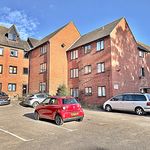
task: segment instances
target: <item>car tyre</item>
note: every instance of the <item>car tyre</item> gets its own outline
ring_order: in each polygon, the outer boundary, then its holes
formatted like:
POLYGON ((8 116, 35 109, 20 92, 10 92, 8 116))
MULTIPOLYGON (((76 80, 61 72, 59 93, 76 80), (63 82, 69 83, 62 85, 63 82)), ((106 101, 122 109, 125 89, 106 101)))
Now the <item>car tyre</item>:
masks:
POLYGON ((80 118, 76 121, 80 122, 83 121, 83 116, 82 118, 80 118))
POLYGON ((112 111, 112 107, 110 105, 106 105, 105 107, 105 111, 110 112, 112 111))
POLYGON ((140 107, 138 107, 135 109, 135 113, 138 115, 144 115, 145 114, 144 110, 140 107))
POLYGON ((35 120, 40 120, 39 114, 36 110, 34 113, 34 116, 35 120))
POLYGON ((34 107, 32 108, 34 108, 40 104, 38 102, 34 102, 32 106, 34 107))
POLYGON ((55 117, 55 121, 56 125, 62 125, 63 124, 63 120, 61 116, 57 114, 55 117))

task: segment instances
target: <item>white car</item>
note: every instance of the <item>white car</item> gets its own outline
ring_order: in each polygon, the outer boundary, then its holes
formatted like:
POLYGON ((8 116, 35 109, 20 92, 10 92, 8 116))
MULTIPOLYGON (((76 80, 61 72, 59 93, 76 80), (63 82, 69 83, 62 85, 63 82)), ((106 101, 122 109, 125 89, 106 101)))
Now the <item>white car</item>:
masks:
POLYGON ((138 115, 142 115, 146 113, 146 112, 150 112, 150 94, 133 93, 124 93, 126 94, 121 94, 114 97, 113 97, 104 103, 103 108, 104 110, 109 111, 115 110, 128 111, 133 111, 138 115))
POLYGON ((39 93, 31 95, 30 95, 24 100, 23 104, 27 106, 31 106, 34 107, 34 108, 42 102, 44 101, 42 100, 45 100, 49 95, 45 93, 39 93))

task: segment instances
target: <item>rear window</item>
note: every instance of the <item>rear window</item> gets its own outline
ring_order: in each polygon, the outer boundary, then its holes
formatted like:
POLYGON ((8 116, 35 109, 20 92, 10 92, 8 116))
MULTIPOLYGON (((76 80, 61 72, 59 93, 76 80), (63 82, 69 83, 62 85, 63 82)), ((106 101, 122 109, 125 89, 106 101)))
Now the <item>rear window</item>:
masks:
POLYGON ((75 98, 72 98, 68 99, 64 99, 62 100, 63 104, 77 104, 78 103, 76 99, 75 98))
POLYGON ((146 101, 146 97, 143 95, 134 95, 134 101, 146 101))
POLYGON ((148 97, 148 98, 150 102, 150 94, 145 95, 148 97))

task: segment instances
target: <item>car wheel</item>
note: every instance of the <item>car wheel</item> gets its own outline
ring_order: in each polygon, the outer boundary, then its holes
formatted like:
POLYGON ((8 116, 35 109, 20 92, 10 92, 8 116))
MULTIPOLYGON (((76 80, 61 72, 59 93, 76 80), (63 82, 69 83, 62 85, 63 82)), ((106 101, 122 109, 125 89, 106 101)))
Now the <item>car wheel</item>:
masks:
POLYGON ((34 107, 32 108, 34 108, 40 104, 38 102, 34 102, 32 106, 34 107))
POLYGON ((55 121, 56 125, 62 125, 63 124, 63 120, 61 116, 60 115, 56 115, 55 117, 55 121))
POLYGON ((111 112, 112 110, 111 106, 110 105, 106 105, 105 107, 105 111, 111 112))
POLYGON ((83 121, 83 117, 77 120, 79 122, 83 121))
POLYGON ((138 115, 144 115, 145 112, 144 111, 141 107, 137 107, 135 110, 135 113, 138 115))
POLYGON ((39 120, 40 119, 39 114, 36 110, 34 113, 34 116, 35 120, 39 120))

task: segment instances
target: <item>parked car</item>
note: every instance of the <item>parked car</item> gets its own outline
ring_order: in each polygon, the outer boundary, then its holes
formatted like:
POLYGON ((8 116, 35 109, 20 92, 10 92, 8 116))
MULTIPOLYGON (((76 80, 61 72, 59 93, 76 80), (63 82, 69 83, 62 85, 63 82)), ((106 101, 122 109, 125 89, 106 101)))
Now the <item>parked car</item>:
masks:
POLYGON ((124 94, 118 95, 114 97, 113 97, 104 103, 103 108, 104 109, 107 111, 117 110, 126 111, 132 111, 136 113, 138 115, 142 115, 146 113, 146 112, 150 112, 150 94, 133 93, 126 93, 124 94))
POLYGON ((35 94, 34 94, 27 96, 23 102, 24 105, 34 107, 34 108, 38 105, 46 98, 49 96, 47 93, 37 93, 35 94))
POLYGON ((5 93, 4 92, 0 92, 0 105, 5 105, 10 104, 10 100, 9 96, 5 93))
POLYGON ((49 97, 44 100, 41 104, 36 107, 34 114, 35 119, 38 120, 41 118, 50 119, 50 120, 54 120, 57 125, 62 125, 64 121, 69 121, 73 120, 82 121, 84 117, 84 113, 82 108, 80 104, 77 102, 75 98, 71 97, 61 97, 56 96, 52 97, 49 97))

